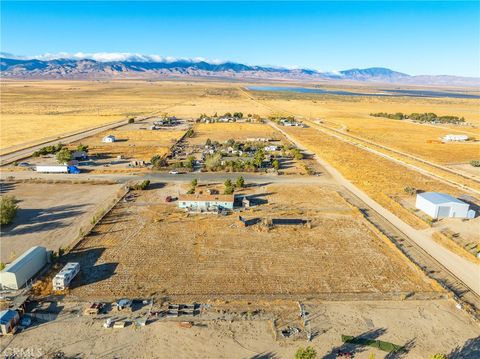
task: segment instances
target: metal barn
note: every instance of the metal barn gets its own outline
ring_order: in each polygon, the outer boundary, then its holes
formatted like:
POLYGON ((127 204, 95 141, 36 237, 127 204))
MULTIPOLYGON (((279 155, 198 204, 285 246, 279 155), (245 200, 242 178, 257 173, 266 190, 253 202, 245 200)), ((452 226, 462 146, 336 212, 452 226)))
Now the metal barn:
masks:
POLYGON ((14 261, 6 266, 0 273, 0 283, 2 288, 15 289, 19 289, 22 287, 47 264, 47 251, 45 247, 35 246, 26 251, 14 261))
POLYGON ((469 211, 469 204, 459 200, 451 195, 434 192, 426 192, 417 194, 416 201, 416 208, 421 210, 434 219, 441 218, 473 218, 474 214, 473 211, 469 211))

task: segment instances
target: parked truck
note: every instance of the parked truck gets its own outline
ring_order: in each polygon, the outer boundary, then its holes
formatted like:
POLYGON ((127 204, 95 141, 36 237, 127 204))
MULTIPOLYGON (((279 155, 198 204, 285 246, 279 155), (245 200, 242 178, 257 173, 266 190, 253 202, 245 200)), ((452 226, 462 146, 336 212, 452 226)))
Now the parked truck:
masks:
POLYGON ((36 166, 36 172, 47 173, 62 173, 77 174, 81 173, 77 166, 69 165, 63 165, 43 166, 39 165, 41 166, 36 166))

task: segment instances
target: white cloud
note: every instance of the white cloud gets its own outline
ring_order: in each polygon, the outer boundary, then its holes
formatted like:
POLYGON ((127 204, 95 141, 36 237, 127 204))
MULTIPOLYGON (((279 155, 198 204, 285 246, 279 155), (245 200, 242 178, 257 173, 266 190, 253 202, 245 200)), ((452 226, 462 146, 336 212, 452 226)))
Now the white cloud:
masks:
POLYGON ((26 56, 22 56, 5 53, 0 53, 0 56, 12 59, 27 60, 35 59, 40 60, 70 59, 78 60, 85 59, 89 59, 101 62, 128 61, 133 62, 160 62, 169 63, 179 61, 185 61, 194 63, 203 61, 212 64, 221 64, 227 62, 219 59, 209 60, 201 57, 187 58, 183 58, 167 56, 166 57, 159 55, 146 55, 137 53, 119 52, 110 52, 88 53, 81 52, 73 53, 60 52, 58 53, 47 53, 38 55, 26 56))

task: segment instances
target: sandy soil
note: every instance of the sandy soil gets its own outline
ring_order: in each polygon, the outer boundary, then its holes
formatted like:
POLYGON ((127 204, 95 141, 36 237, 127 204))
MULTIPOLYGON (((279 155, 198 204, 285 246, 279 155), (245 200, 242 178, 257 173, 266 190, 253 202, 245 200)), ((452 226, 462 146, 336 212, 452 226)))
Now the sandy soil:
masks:
POLYGON ((1 261, 7 263, 14 259, 32 246, 41 245, 56 251, 60 247, 64 247, 77 237, 80 228, 89 222, 98 209, 102 208, 119 189, 118 185, 67 184, 25 183, 2 183, 2 194, 14 195, 19 201, 19 209, 13 223, 2 228, 0 242, 0 253, 1 261))
POLYGON ((120 203, 74 250, 67 260, 81 261, 82 277, 75 285, 74 294, 84 298, 110 298, 118 296, 137 296, 160 295, 200 297, 275 296, 335 296, 337 292, 350 298, 353 293, 370 297, 385 296, 398 298, 411 292, 426 293, 437 292, 427 279, 388 243, 376 236, 364 223, 363 217, 346 204, 336 192, 315 186, 277 186, 253 187, 258 206, 242 213, 249 221, 258 218, 290 218, 311 219, 312 229, 302 226, 279 226, 270 230, 260 224, 243 227, 236 214, 226 217, 211 215, 189 215, 177 209, 175 203, 164 204, 165 195, 179 196, 180 189, 167 187, 140 193, 134 202, 120 203))
MULTIPOLYGON (((302 334, 296 339, 275 339, 271 320, 208 320, 202 316, 195 318, 196 325, 187 329, 179 327, 177 322, 162 319, 137 329, 132 325, 122 329, 102 329, 103 320, 76 315, 83 306, 72 303, 59 303, 63 310, 56 320, 32 327, 22 333, 0 340, 4 354, 23 351, 46 356, 61 350, 65 355, 88 358, 151 358, 292 358, 297 348, 311 345, 317 352, 319 358, 333 359, 338 350, 355 352, 355 358, 366 359, 373 352, 377 358, 386 358, 386 353, 373 348, 345 345, 341 341, 341 334, 360 336, 388 341, 409 347, 408 354, 394 357, 424 359, 434 353, 452 353, 454 358, 478 358, 478 345, 480 330, 465 314, 457 310, 449 300, 432 301, 378 302, 340 302, 306 303, 306 308, 312 318, 312 327, 317 333, 312 342, 307 342, 302 334)), ((299 310, 295 303, 281 309, 292 314, 299 310)))

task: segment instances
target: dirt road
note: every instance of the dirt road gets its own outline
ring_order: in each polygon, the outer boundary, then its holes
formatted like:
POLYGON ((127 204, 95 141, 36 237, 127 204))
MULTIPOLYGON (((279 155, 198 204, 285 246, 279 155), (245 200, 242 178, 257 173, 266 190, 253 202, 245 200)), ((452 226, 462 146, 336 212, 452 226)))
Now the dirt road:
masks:
MULTIPOLYGON (((337 182, 353 193, 393 225, 408 236, 412 240, 463 282, 473 291, 480 296, 480 266, 477 265, 451 252, 435 242, 426 231, 417 230, 412 227, 373 200, 366 194, 346 179, 333 167, 321 159, 317 155, 315 158, 337 182)), ((282 133, 300 149, 306 150, 298 141, 273 123, 269 124, 282 133)))

